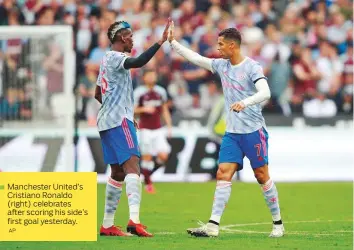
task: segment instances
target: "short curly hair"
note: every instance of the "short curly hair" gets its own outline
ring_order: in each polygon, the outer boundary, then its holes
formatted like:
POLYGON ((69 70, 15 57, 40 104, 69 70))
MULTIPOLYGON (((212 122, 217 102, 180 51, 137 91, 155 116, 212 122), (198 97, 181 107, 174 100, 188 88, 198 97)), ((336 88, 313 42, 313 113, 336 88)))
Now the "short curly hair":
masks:
POLYGON ((115 43, 117 39, 117 34, 119 34, 123 31, 127 29, 121 29, 117 31, 117 29, 116 31, 118 25, 121 25, 119 24, 126 22, 124 21, 117 21, 110 25, 110 27, 108 29, 107 36, 109 40, 113 45, 114 41, 115 43))
POLYGON ((241 45, 242 39, 241 34, 239 30, 235 28, 228 28, 223 30, 219 33, 219 37, 221 36, 225 38, 225 39, 232 40, 238 43, 238 45, 241 45))

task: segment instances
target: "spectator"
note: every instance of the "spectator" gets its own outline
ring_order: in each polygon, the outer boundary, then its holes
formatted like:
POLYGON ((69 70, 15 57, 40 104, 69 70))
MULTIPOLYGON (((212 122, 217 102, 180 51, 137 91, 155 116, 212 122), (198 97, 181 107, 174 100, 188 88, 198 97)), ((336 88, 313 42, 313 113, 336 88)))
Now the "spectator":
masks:
POLYGON ((91 52, 89 58, 89 62, 97 67, 98 70, 99 66, 99 65, 103 57, 108 50, 109 52, 109 42, 107 36, 104 32, 101 32, 98 37, 98 47, 95 47, 91 52))
POLYGON ((267 31, 269 39, 265 44, 262 49, 261 54, 263 57, 269 61, 272 61, 277 53, 279 53, 279 57, 281 62, 283 62, 287 61, 290 55, 290 50, 289 46, 282 42, 282 34, 276 29, 274 25, 270 25, 267 27, 267 31))
POLYGON ((353 44, 351 43, 347 45, 348 49, 346 55, 343 60, 344 62, 343 78, 342 80, 343 84, 341 92, 341 97, 342 99, 341 104, 339 109, 343 112, 348 114, 352 114, 353 112, 353 80, 354 82, 353 75, 353 44))
POLYGON ((284 15, 279 21, 280 25, 280 30, 284 39, 285 44, 289 44, 295 40, 296 40, 298 35, 303 29, 305 25, 304 19, 300 18, 300 10, 297 4, 296 3, 292 3, 287 6, 284 15))
POLYGON ((80 95, 82 98, 82 108, 80 112, 80 118, 83 119, 87 119, 86 112, 89 100, 94 96, 94 92, 96 84, 97 76, 98 75, 96 69, 94 65, 87 63, 85 69, 85 74, 80 77, 79 82, 79 88, 78 88, 80 95))
POLYGON ((269 83, 271 91, 271 101, 274 106, 275 110, 279 111, 285 115, 285 116, 289 116, 291 113, 289 102, 290 97, 288 95, 288 90, 290 82, 291 76, 291 65, 287 62, 281 63, 279 54, 277 53, 271 66, 269 72, 269 83))
POLYGON ((214 104, 218 101, 221 95, 220 89, 221 85, 216 83, 216 82, 212 77, 211 80, 206 83, 201 89, 200 94, 201 92, 201 98, 200 105, 202 109, 207 111, 209 112, 212 108, 214 104))
POLYGON ((316 85, 318 80, 321 79, 321 73, 316 69, 315 63, 311 57, 311 52, 309 48, 302 50, 300 58, 297 62, 294 63, 293 68, 294 78, 292 103, 295 108, 300 107, 305 98, 312 98, 317 95, 317 87, 316 85))
POLYGON ((335 45, 331 44, 327 41, 322 41, 320 44, 320 56, 317 60, 316 64, 317 68, 321 74, 321 79, 318 84, 318 89, 321 93, 330 95, 334 99, 339 90, 341 83, 341 76, 343 69, 343 64, 339 59, 335 45))
POLYGON ((3 2, 0 6, 0 26, 3 25, 10 25, 10 20, 12 19, 11 15, 16 15, 16 19, 18 20, 19 24, 24 24, 24 16, 21 10, 17 4, 15 0, 3 0, 3 2))
POLYGON ((353 29, 352 25, 350 21, 346 21, 343 14, 339 12, 339 8, 333 8, 337 5, 332 5, 331 8, 331 13, 332 25, 329 26, 327 32, 327 39, 334 44, 338 50, 340 54, 344 53, 346 49, 346 44, 347 32, 351 29, 353 29))
POLYGON ((5 120, 26 120, 31 118, 32 114, 31 109, 31 105, 30 101, 27 101, 23 90, 18 90, 13 88, 9 88, 11 89, 8 89, 6 94, 4 98, 0 98, 0 117, 5 120))

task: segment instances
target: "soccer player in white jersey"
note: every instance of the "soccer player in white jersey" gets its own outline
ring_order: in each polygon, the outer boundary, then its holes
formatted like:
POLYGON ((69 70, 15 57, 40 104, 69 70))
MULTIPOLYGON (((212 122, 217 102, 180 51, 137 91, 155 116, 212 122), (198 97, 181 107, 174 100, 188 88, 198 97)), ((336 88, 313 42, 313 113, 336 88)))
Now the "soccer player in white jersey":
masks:
POLYGON ((152 194, 156 192, 151 180, 151 175, 163 164, 167 161, 171 148, 166 138, 166 135, 171 136, 172 124, 171 115, 167 103, 167 92, 163 87, 156 85, 157 79, 157 75, 156 71, 150 70, 146 70, 143 74, 143 79, 144 85, 137 87, 134 91, 135 114, 139 116, 139 142, 141 154, 141 162, 142 174, 144 175, 145 187, 146 191, 152 194), (163 118, 167 126, 167 130, 162 126, 161 117, 163 118), (154 163, 153 156, 157 156, 154 163))
POLYGON ((219 225, 222 214, 231 194, 232 178, 235 172, 242 170, 244 155, 249 159, 256 178, 261 188, 264 198, 272 216, 273 226, 270 237, 280 237, 284 235, 284 228, 281 217, 276 186, 269 176, 268 167, 268 135, 266 128, 264 119, 262 115, 260 103, 270 98, 270 91, 268 85, 267 80, 259 63, 243 55, 240 50, 241 40, 241 34, 236 28, 229 28, 224 30, 219 33, 218 42, 218 49, 222 58, 218 59, 212 59, 204 57, 186 48, 174 39, 173 30, 174 25, 172 21, 168 39, 173 49, 193 64, 197 65, 219 75, 222 83, 225 100, 226 124, 226 132, 223 137, 219 154, 219 164, 217 174, 217 181, 211 216, 209 222, 198 228, 187 229, 187 233, 199 237, 218 236, 219 232, 219 225))
POLYGON ((152 237, 153 235, 146 231, 146 227, 140 223, 139 215, 141 196, 140 170, 139 165, 140 151, 139 153, 134 117, 134 110, 133 89, 130 69, 143 67, 155 54, 168 37, 168 29, 171 23, 169 19, 161 39, 136 58, 129 57, 125 53, 130 53, 133 46, 133 34, 130 26, 127 22, 121 21, 113 23, 109 28, 107 35, 111 43, 112 50, 106 53, 101 63, 95 93, 95 97, 102 105, 99 111, 97 123, 102 145, 104 159, 105 163, 111 165, 111 175, 106 186, 105 211, 102 225, 100 229, 100 235, 109 236, 130 236, 133 234, 144 237, 152 237), (114 225, 114 220, 115 212, 121 196, 123 182, 126 182, 126 192, 128 199, 130 218, 127 227, 128 234, 114 225))

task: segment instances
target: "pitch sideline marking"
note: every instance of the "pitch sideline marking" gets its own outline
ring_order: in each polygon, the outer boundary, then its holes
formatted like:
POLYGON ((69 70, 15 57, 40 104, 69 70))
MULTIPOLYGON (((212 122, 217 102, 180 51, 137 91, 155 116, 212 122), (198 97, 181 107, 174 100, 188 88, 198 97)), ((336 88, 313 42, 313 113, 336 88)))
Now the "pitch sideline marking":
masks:
MULTIPOLYGON (((220 227, 220 230, 225 232, 223 233, 237 233, 258 234, 269 234, 269 232, 258 231, 248 230, 230 229, 230 228, 235 227, 251 226, 258 225, 269 225, 272 223, 266 222, 256 222, 256 223, 234 224, 220 227)), ((321 236, 325 236, 344 235, 339 233, 352 233, 352 231, 340 230, 339 231, 335 231, 334 230, 335 234, 325 233, 316 233, 305 231, 294 231, 286 232, 286 235, 308 235, 321 236)), ((307 223, 319 223, 338 222, 352 222, 352 220, 329 220, 325 221, 317 220, 313 220, 309 221, 289 221, 284 224, 288 224, 307 223)), ((177 234, 176 232, 157 232, 156 235, 172 235, 177 234)))

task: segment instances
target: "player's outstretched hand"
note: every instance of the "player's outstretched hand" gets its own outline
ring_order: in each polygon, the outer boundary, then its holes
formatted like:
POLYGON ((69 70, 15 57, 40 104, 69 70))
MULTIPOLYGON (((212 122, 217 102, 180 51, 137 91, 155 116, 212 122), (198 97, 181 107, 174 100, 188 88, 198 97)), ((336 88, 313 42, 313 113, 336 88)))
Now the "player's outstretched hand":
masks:
POLYGON ((168 39, 169 31, 169 29, 171 25, 172 19, 170 18, 168 18, 168 21, 164 30, 162 37, 159 41, 158 43, 161 45, 168 39))
POLYGON ((236 112, 239 112, 245 109, 245 104, 241 101, 242 102, 237 102, 233 104, 230 106, 230 110, 232 110, 236 112))
POLYGON ((168 33, 168 39, 170 43, 174 40, 174 23, 172 20, 168 33))

